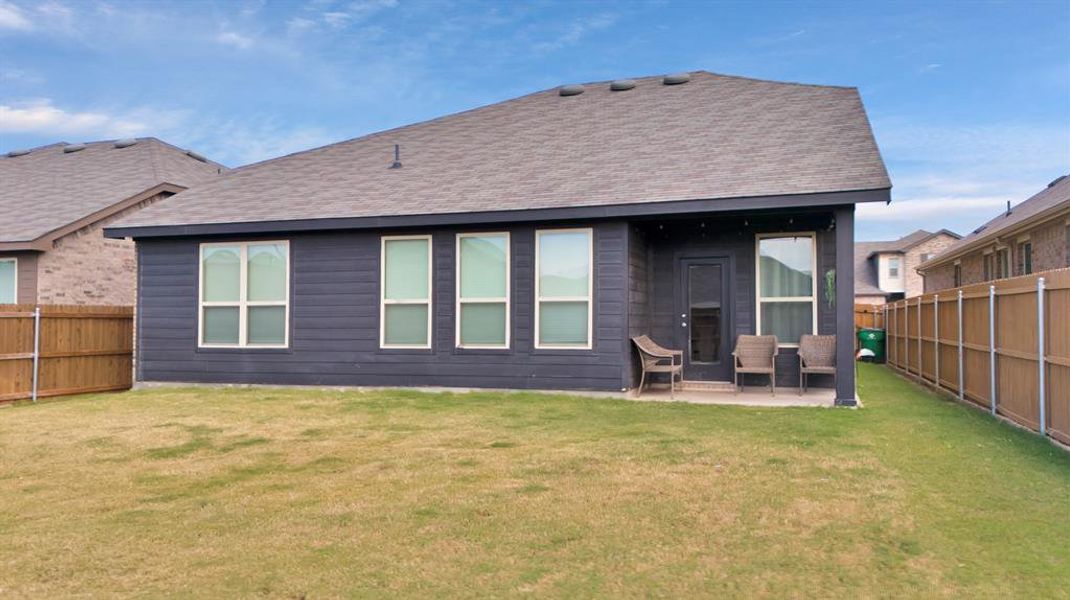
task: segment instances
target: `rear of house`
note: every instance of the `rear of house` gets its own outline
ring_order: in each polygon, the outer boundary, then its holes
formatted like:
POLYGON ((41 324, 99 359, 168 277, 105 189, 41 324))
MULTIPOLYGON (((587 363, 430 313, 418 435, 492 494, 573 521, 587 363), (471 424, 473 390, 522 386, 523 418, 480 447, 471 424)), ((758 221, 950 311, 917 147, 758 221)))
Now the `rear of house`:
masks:
POLYGON ((0 158, 0 239, 0 304, 56 304, 133 305, 135 297, 135 245, 128 240, 104 238, 102 228, 196 184, 219 176, 225 168, 192 152, 182 150, 152 137, 76 144, 59 143, 33 149, 10 152, 0 158))
POLYGON ((1056 269, 1070 267, 1070 177, 1064 175, 1051 182, 1047 187, 1023 202, 1006 210, 918 267, 924 278, 924 292, 930 292, 1056 269))
POLYGON ((182 201, 153 207, 109 229, 108 236, 136 238, 139 252, 138 380, 147 381, 338 385, 451 386, 527 389, 628 390, 639 381, 629 336, 647 334, 664 346, 683 348, 685 379, 731 381, 733 341, 742 333, 776 334, 781 342, 779 384, 797 382, 795 348, 802 333, 838 334, 836 394, 840 403, 853 403, 853 216, 856 202, 888 201, 890 184, 856 89, 771 82, 698 72, 673 76, 569 86, 240 168, 216 181, 181 194, 182 201))

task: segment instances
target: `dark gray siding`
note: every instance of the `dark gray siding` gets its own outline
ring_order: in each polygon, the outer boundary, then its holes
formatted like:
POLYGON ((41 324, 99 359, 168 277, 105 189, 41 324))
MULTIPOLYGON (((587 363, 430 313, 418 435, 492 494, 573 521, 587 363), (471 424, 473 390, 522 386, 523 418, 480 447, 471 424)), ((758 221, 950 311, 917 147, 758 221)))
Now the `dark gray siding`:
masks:
MULTIPOLYGON (((632 325, 632 334, 647 333, 658 343, 667 347, 680 347, 675 337, 677 277, 676 262, 680 257, 729 256, 733 264, 733 318, 736 335, 753 334, 756 327, 755 262, 755 240, 757 234, 784 231, 817 231, 818 285, 818 332, 831 334, 836 332, 835 308, 829 307, 825 297, 824 273, 835 267, 835 232, 827 230, 833 214, 829 213, 787 216, 754 214, 748 217, 655 222, 643 224, 632 238, 643 237, 643 243, 633 242, 632 247, 645 246, 648 265, 632 265, 629 271, 636 276, 645 273, 648 279, 647 294, 631 294, 629 312, 634 315, 646 313, 650 316, 645 327, 639 327, 637 322, 632 325)), ((785 386, 798 386, 798 360, 794 348, 782 348, 777 361, 777 384, 785 386)), ((831 378, 812 376, 813 386, 831 386, 831 378)), ((632 261, 642 260, 643 253, 636 251, 632 253, 632 261)), ((761 378, 755 376, 752 381, 759 384, 761 378)))
POLYGON ((595 224, 594 350, 537 350, 533 349, 534 255, 534 225, 507 226, 512 235, 512 348, 508 350, 460 350, 454 344, 455 234, 473 229, 434 229, 433 350, 379 350, 379 269, 380 235, 428 233, 424 231, 305 233, 269 238, 291 240, 291 347, 287 349, 197 349, 197 274, 199 239, 154 239, 138 241, 140 270, 138 376, 141 381, 393 386, 431 386, 619 390, 626 379, 627 225, 621 222, 595 224))
POLYGON ((629 228, 628 282, 629 296, 628 314, 629 322, 627 349, 630 367, 625 374, 627 378, 625 387, 632 388, 639 384, 641 372, 638 358, 629 338, 650 333, 651 313, 651 297, 652 275, 650 271, 650 247, 647 240, 647 234, 642 227, 634 226, 629 228))

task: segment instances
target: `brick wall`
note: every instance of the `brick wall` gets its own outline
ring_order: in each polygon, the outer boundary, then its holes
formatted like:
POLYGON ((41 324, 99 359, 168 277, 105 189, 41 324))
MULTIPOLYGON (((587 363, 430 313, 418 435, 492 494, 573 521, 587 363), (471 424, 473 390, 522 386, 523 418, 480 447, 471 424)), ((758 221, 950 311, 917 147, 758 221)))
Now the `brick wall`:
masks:
POLYGON ((1033 271, 1035 272, 1066 267, 1070 266, 1067 245, 1067 226, 1061 218, 1051 222, 1047 223, 1029 232, 1032 245, 1033 263, 1033 271))
POLYGON ((38 303, 47 304, 104 305, 134 305, 136 291, 136 258, 133 242, 104 238, 102 229, 106 226, 171 194, 166 193, 157 195, 112 216, 57 239, 53 244, 53 248, 38 257, 38 303))
POLYGON ((905 297, 919 296, 925 289, 924 279, 916 270, 921 261, 921 256, 927 253, 938 254, 945 250, 957 240, 953 237, 945 234, 941 234, 908 250, 905 255, 904 262, 905 280, 904 285, 905 297))

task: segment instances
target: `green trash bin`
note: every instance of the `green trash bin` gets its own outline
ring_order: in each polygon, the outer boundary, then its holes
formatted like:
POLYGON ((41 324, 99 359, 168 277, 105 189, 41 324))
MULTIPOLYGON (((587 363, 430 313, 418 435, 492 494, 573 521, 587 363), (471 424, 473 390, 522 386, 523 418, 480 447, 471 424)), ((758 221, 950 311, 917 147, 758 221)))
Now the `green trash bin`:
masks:
POLYGON ((872 359, 873 362, 881 363, 885 363, 885 331, 881 329, 864 328, 859 330, 858 335, 859 344, 860 348, 872 351, 874 355, 872 359))

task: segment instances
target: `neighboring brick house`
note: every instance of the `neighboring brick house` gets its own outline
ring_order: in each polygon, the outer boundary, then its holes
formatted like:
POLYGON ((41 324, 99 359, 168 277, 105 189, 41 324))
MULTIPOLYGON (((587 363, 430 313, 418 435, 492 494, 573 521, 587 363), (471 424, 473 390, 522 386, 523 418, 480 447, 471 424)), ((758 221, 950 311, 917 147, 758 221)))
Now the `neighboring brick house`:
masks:
POLYGON ((855 302, 862 304, 883 304, 888 301, 922 294, 923 282, 916 269, 919 264, 945 250, 961 238, 957 233, 943 229, 934 233, 924 230, 919 230, 897 240, 855 243, 854 263, 855 277, 855 302))
POLYGON ((0 211, 5 217, 0 223, 0 303, 132 305, 135 299, 136 261, 133 241, 104 238, 102 227, 189 187, 219 175, 226 167, 153 138, 141 138, 80 144, 57 143, 27 151, 12 151, 0 158, 0 211))
POLYGON ((1070 266, 1070 178, 1064 175, 1053 181, 1042 191, 1001 214, 936 256, 920 265, 918 269, 924 278, 926 292, 930 292, 1009 277, 1062 268, 1070 266))

